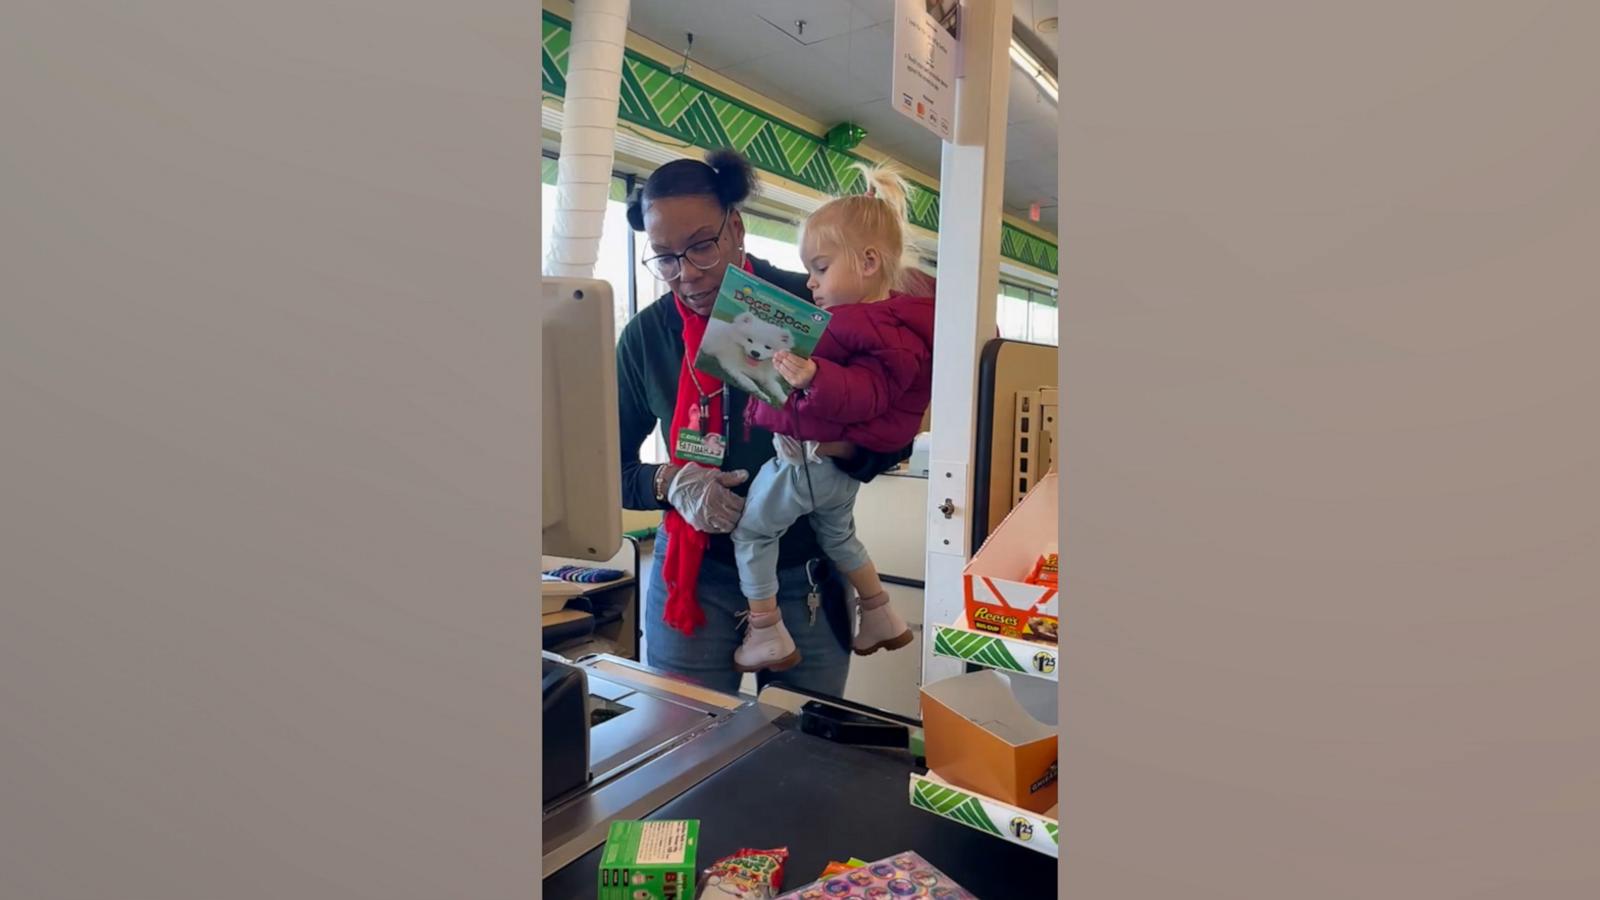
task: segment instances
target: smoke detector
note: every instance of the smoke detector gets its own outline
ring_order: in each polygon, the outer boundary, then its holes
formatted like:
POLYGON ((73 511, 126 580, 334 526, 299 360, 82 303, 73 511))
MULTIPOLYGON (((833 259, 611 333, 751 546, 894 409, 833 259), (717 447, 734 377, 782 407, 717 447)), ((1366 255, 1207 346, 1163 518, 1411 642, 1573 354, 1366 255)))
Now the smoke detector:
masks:
POLYGON ((1051 16, 1040 20, 1036 23, 1035 28, 1040 34, 1054 34, 1058 32, 1059 22, 1059 17, 1055 16, 1051 16))

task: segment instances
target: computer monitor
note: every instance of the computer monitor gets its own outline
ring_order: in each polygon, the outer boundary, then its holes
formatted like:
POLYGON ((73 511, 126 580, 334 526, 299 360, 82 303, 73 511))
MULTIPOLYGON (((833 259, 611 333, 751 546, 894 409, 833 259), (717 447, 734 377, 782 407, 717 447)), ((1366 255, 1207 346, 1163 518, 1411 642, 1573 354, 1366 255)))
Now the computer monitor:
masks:
POLYGON ((542 284, 542 462, 543 552, 548 555, 603 562, 613 558, 622 544, 617 385, 612 290, 605 280, 545 277, 542 284))

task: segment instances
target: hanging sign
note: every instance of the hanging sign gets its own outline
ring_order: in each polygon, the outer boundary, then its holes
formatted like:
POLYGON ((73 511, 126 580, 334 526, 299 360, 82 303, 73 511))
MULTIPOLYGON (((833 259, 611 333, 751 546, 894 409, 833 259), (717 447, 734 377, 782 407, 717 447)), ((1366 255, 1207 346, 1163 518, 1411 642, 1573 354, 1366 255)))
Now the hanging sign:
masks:
POLYGON ((891 88, 892 102, 896 109, 944 140, 952 140, 955 103, 956 58, 959 10, 959 0, 896 0, 896 16, 894 32, 894 63, 891 88))

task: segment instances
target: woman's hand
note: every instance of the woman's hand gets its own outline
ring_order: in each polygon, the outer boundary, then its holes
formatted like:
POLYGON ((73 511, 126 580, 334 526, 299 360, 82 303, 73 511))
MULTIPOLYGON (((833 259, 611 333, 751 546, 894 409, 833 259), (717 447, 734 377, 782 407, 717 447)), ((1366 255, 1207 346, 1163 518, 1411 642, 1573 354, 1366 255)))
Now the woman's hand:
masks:
POLYGON ((781 376, 795 389, 804 389, 810 386, 817 372, 817 365, 813 360, 799 356, 789 351, 779 351, 774 357, 774 365, 781 376))
POLYGON ((748 472, 741 470, 726 472, 699 465, 688 465, 679 470, 673 478, 668 491, 669 504, 696 530, 709 534, 726 534, 731 532, 738 522, 746 500, 730 490, 748 479, 748 472))

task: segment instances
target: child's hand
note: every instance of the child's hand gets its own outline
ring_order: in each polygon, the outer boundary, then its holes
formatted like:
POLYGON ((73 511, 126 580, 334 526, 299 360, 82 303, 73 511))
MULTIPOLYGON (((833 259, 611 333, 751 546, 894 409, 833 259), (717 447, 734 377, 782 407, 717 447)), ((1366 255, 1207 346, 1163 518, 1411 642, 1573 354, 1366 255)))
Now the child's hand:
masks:
POLYGON ((797 389, 804 389, 810 386, 815 377, 817 370, 817 364, 810 359, 798 356, 789 351, 781 351, 774 356, 774 367, 790 385, 797 389))

